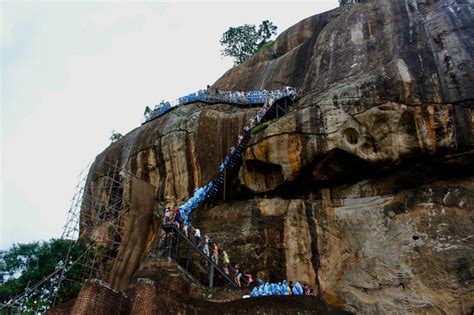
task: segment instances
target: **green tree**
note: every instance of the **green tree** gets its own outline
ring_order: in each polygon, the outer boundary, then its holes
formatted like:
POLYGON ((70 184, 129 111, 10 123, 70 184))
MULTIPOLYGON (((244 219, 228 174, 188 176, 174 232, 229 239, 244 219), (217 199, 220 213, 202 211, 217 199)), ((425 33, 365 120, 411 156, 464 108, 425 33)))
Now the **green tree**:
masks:
POLYGON ((146 117, 148 116, 150 112, 152 112, 151 108, 148 106, 146 106, 144 112, 144 116, 146 117))
POLYGON ((261 23, 257 29, 255 25, 247 24, 236 27, 230 27, 222 36, 219 43, 225 48, 221 51, 222 55, 234 58, 234 64, 237 65, 242 63, 249 58, 259 49, 264 46, 271 37, 276 34, 277 27, 271 21, 266 20, 261 23))
POLYGON ((111 137, 108 139, 110 139, 112 143, 118 140, 123 137, 123 135, 115 130, 113 130, 112 133, 111 137))
POLYGON ((38 288, 29 292, 23 300, 22 312, 40 311, 44 311, 50 306, 53 301, 61 272, 61 267, 70 267, 67 273, 68 281, 64 281, 61 289, 58 293, 56 299, 56 303, 67 301, 76 297, 80 289, 80 283, 82 279, 82 270, 80 265, 65 266, 66 262, 66 255, 69 251, 69 261, 76 261, 85 252, 84 247, 78 242, 74 242, 69 240, 53 239, 47 242, 35 242, 27 244, 14 244, 9 250, 0 252, 0 303, 5 304, 50 276, 48 280, 43 282, 38 288))
POLYGON ((276 35, 277 31, 277 26, 276 26, 271 22, 269 20, 265 20, 260 24, 258 30, 258 34, 260 41, 258 48, 259 49, 261 48, 268 43, 267 41, 274 35, 276 35))

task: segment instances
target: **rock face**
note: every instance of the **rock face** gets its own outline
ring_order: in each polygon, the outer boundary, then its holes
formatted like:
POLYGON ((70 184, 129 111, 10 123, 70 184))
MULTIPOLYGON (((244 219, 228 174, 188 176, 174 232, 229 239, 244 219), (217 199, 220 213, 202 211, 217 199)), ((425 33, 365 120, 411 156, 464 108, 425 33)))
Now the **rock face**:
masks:
MULTIPOLYGON (((300 88, 302 96, 289 113, 258 133, 249 145, 239 177, 230 185, 226 201, 195 210, 193 223, 215 239, 230 252, 231 261, 238 262, 244 270, 269 280, 286 279, 310 283, 328 303, 356 313, 468 314, 474 309, 474 212, 474 12, 472 1, 375 1, 346 6, 302 21, 281 34, 271 49, 260 52, 243 64, 230 70, 214 84, 215 88, 237 90, 274 89, 283 83, 300 88)), ((118 164, 155 187, 156 209, 177 205, 187 199, 195 188, 203 185, 214 176, 223 158, 254 111, 222 105, 195 104, 176 108, 166 115, 131 132, 97 157, 92 171, 103 168, 106 163, 118 164)), ((81 226, 83 235, 90 237, 98 227, 91 209, 84 206, 81 226)), ((149 243, 157 228, 155 223, 147 229, 123 224, 138 239, 149 243)), ((100 185, 100 178, 89 178, 88 189, 93 196, 100 185)), ((137 260, 126 267, 132 272, 140 266, 137 260)), ((113 279, 123 291, 127 285, 120 279, 113 279)))

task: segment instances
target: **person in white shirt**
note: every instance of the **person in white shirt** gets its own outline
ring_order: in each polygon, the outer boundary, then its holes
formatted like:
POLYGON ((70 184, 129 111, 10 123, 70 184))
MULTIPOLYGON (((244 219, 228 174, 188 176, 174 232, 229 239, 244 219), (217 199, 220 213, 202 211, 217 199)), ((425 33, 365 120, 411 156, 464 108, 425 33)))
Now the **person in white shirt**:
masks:
POLYGON ((194 236, 195 238, 195 244, 198 248, 199 247, 201 238, 200 230, 197 228, 196 227, 194 236))
POLYGON ((211 242, 208 236, 206 234, 205 237, 205 242, 203 251, 208 257, 210 254, 210 246, 211 242))
POLYGON ((165 221, 165 225, 170 224, 171 218, 171 211, 169 207, 166 207, 165 210, 164 217, 165 221))

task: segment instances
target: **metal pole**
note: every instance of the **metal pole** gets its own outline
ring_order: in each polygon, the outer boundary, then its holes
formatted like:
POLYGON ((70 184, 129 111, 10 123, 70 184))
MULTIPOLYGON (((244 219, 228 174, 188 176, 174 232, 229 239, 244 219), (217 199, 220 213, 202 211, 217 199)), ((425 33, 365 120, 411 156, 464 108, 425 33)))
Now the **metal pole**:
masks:
POLYGON ((169 249, 168 247, 168 257, 172 257, 171 253, 172 251, 173 239, 172 234, 167 234, 168 241, 167 241, 169 249))
POLYGON ((180 242, 180 235, 176 233, 176 247, 175 256, 175 260, 178 261, 179 248, 180 242))
POLYGON ((209 287, 212 288, 214 287, 214 277, 215 273, 214 266, 215 265, 211 264, 211 268, 209 278, 209 287))
POLYGON ((223 194, 223 201, 225 201, 226 197, 226 182, 227 178, 226 173, 227 168, 228 167, 224 166, 224 179, 223 194))

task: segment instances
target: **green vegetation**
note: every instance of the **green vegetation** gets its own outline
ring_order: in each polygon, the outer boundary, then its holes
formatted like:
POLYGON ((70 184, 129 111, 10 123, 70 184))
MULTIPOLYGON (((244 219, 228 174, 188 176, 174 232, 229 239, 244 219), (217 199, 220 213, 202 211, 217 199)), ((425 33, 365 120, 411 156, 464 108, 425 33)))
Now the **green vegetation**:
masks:
POLYGON ((254 135, 261 131, 265 129, 272 123, 277 119, 272 119, 274 120, 268 121, 258 125, 251 129, 251 134, 254 135))
POLYGON ((118 140, 123 137, 123 135, 115 130, 113 130, 112 133, 111 137, 108 139, 110 139, 112 143, 117 141, 118 140))
POLYGON ((150 107, 148 106, 146 106, 144 112, 144 116, 147 117, 152 111, 150 107))
POLYGON ((272 47, 275 42, 274 40, 271 40, 267 42, 261 46, 258 50, 265 49, 272 47))
MULTIPOLYGON (((56 287, 58 283, 61 272, 53 273, 64 266, 67 253, 70 247, 69 257, 69 261, 76 261, 84 252, 84 247, 78 243, 73 243, 73 241, 57 239, 52 239, 47 242, 34 242, 26 244, 15 244, 8 250, 0 252, 0 303, 5 304, 9 301, 25 291, 27 288, 31 288, 49 275, 54 274, 50 279, 45 282, 36 290, 32 290, 24 299, 22 312, 44 311, 53 303, 56 287)), ((67 274, 68 281, 63 282, 63 285, 56 298, 56 304, 70 300, 76 297, 80 289, 80 285, 82 278, 82 270, 80 265, 73 265, 69 270, 67 274)))
POLYGON ((269 44, 268 40, 274 35, 276 35, 277 26, 275 26, 272 22, 265 20, 259 25, 258 30, 254 24, 247 24, 236 27, 231 27, 221 36, 220 43, 224 48, 221 52, 223 56, 229 56, 234 58, 234 64, 237 65, 242 63, 253 55, 256 51, 269 44))

